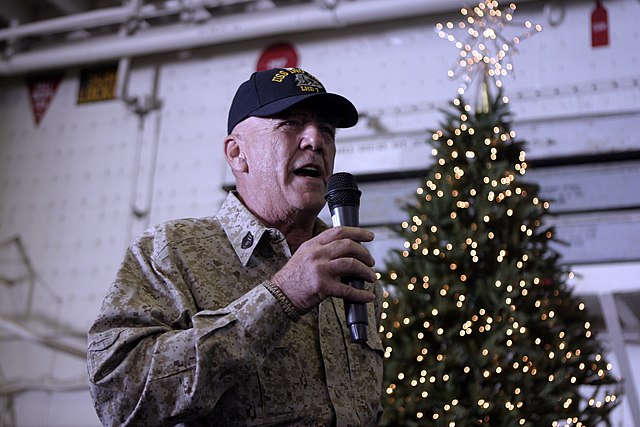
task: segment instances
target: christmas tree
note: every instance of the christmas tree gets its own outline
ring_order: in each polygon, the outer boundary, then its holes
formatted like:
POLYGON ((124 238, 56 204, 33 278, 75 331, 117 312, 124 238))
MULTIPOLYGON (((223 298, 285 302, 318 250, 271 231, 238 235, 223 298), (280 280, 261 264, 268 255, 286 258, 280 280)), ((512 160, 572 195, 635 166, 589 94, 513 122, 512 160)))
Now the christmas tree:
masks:
MULTIPOLYGON (((382 332, 385 346, 386 403, 383 424, 395 426, 431 425, 436 426, 590 426, 609 421, 611 411, 619 402, 619 383, 612 375, 601 344, 595 337, 586 308, 566 284, 571 272, 561 263, 553 228, 544 224, 551 205, 540 197, 538 185, 527 183, 524 177, 527 167, 524 146, 511 128, 508 100, 498 88, 496 97, 491 97, 487 78, 482 78, 481 96, 474 109, 464 101, 464 89, 444 112, 445 119, 429 140, 436 161, 415 194, 415 200, 405 206, 408 220, 395 230, 405 239, 404 250, 393 251, 381 277, 386 284, 382 332)), ((483 67, 483 77, 496 76, 483 67)))

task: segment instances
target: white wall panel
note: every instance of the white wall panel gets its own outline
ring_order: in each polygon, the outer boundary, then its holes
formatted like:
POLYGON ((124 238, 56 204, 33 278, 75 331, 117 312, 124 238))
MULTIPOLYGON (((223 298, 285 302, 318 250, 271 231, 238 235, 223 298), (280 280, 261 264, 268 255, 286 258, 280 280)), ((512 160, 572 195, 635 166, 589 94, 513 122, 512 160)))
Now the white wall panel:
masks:
POLYGON ((637 186, 640 181, 640 162, 636 161, 614 162, 560 167, 534 168, 527 170, 526 179, 539 184, 541 191, 541 196, 551 202, 551 209, 554 214, 561 214, 566 212, 627 209, 640 207, 640 193, 637 186))
MULTIPOLYGON (((68 295, 73 295, 81 288, 86 288, 84 281, 78 281, 78 272, 83 275, 104 271, 106 259, 113 258, 113 252, 123 247, 124 233, 118 234, 112 225, 118 214, 111 209, 122 199, 121 186, 129 180, 122 162, 129 157, 125 136, 132 123, 117 101, 102 104, 99 115, 96 106, 74 107, 75 80, 67 78, 62 82, 55 100, 39 128, 34 128, 24 90, 22 101, 28 111, 17 120, 7 121, 3 127, 3 146, 14 152, 3 157, 2 239, 20 234, 39 273, 53 283, 61 280, 68 295), (91 255, 85 262, 77 263, 83 254, 91 255), (94 135, 105 135, 101 139, 94 135)), ((76 309, 84 313, 83 300, 65 307, 70 315, 76 309)), ((46 296, 41 309, 49 305, 46 296)))

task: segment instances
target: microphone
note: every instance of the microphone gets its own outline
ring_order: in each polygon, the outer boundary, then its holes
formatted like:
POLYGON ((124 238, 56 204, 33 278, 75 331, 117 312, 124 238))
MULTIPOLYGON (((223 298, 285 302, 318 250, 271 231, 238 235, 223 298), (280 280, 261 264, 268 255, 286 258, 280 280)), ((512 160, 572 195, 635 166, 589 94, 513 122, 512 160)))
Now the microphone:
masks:
MULTIPOLYGON (((333 226, 348 226, 359 227, 359 211, 361 191, 358 188, 356 180, 351 174, 344 172, 339 172, 330 176, 327 187, 327 192, 325 196, 331 215, 333 226)), ((344 300, 346 320, 350 331, 352 342, 365 342, 367 339, 367 333, 368 317, 367 308, 365 303, 353 303, 344 300)), ((364 281, 353 277, 344 277, 341 281, 357 289, 364 289, 364 281)))

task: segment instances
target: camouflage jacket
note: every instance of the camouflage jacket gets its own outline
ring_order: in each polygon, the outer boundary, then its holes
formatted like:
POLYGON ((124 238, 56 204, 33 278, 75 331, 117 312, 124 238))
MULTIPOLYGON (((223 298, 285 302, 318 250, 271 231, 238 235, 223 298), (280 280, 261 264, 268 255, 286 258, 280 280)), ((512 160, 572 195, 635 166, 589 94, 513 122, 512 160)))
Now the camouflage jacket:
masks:
MULTIPOLYGON (((129 249, 96 319, 89 332, 88 365, 91 393, 97 413, 104 425, 161 426, 231 426, 306 425, 367 426, 376 424, 381 414, 382 368, 382 346, 378 332, 380 299, 369 305, 368 343, 352 344, 345 323, 343 300, 330 298, 296 322, 291 321, 275 298, 264 285, 288 260, 290 252, 283 235, 278 230, 265 228, 231 192, 216 217, 170 221, 144 232, 129 249)), ((328 227, 317 219, 315 235, 328 227)))

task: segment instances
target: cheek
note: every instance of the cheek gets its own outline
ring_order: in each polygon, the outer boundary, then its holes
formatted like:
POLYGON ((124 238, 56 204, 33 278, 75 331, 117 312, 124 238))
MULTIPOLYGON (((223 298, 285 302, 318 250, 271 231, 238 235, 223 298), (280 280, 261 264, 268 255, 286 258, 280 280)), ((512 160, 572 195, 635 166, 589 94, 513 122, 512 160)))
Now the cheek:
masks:
POLYGON ((279 154, 273 152, 273 150, 264 150, 266 149, 258 150, 253 149, 250 155, 250 167, 257 173, 262 176, 267 176, 271 174, 274 174, 277 167, 277 163, 275 160, 279 154))
POLYGON ((326 164, 327 172, 329 173, 333 173, 333 167, 334 169, 336 151, 334 146, 334 148, 333 149, 328 151, 326 158, 326 164))

